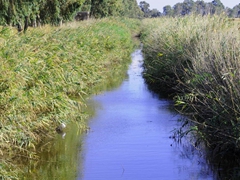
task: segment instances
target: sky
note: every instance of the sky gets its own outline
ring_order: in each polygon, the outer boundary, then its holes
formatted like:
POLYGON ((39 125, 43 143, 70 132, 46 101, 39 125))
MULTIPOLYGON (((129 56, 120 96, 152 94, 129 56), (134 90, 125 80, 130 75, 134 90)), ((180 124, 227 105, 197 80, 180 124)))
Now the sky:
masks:
MULTIPOLYGON (((185 1, 183 0, 137 0, 138 4, 142 1, 144 1, 148 3, 149 5, 150 3, 150 8, 148 9, 157 9, 161 12, 163 12, 163 7, 167 5, 173 6, 177 3, 185 1)), ((240 2, 240 0, 221 0, 221 1, 225 7, 233 8, 234 6, 239 4, 240 2)), ((212 2, 212 0, 204 0, 204 2, 212 2)), ((195 0, 194 0, 195 2, 197 1, 195 0)))

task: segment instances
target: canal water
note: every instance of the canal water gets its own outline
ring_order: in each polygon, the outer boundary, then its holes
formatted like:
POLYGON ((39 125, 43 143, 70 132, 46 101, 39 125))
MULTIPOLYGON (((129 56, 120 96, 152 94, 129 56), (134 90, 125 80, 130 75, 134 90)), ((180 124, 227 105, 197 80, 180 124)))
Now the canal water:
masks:
POLYGON ((82 139, 81 149, 78 156, 78 168, 77 179, 80 180, 178 180, 211 180, 215 179, 214 174, 206 161, 188 141, 184 140, 180 143, 170 138, 173 134, 173 130, 182 126, 179 122, 180 116, 171 110, 172 105, 169 100, 161 99, 153 93, 149 91, 142 76, 142 71, 143 57, 140 48, 132 54, 132 61, 128 71, 128 75, 120 87, 114 89, 92 97, 89 101, 89 105, 94 109, 95 114, 89 121, 90 130, 82 139))

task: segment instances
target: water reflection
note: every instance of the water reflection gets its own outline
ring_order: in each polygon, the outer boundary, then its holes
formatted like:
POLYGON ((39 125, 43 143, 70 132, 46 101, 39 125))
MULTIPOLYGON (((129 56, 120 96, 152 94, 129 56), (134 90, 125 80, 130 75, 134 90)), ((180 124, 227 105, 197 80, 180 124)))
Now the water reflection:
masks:
POLYGON ((66 130, 65 130, 59 134, 56 133, 56 139, 46 142, 39 147, 39 155, 38 153, 40 159, 37 159, 27 160, 28 167, 25 163, 23 171, 26 171, 25 175, 20 179, 31 180, 70 180, 76 178, 76 172, 78 165, 78 151, 81 150, 81 144, 82 133, 78 129, 77 124, 72 124, 67 126, 66 130))
MULTIPOLYGON (((190 180, 215 179, 210 167, 201 154, 200 155, 186 139, 180 144, 169 137, 172 135, 172 130, 180 126, 178 122, 179 115, 169 109, 171 102, 164 99, 159 100, 157 96, 148 90, 141 75, 143 58, 142 59, 141 50, 137 50, 132 56, 133 61, 128 70, 128 75, 119 88, 101 94, 92 98, 89 102, 89 107, 88 111, 95 112, 89 123, 90 129, 87 134, 79 132, 76 124, 68 125, 66 129, 61 135, 56 134, 55 140, 48 142, 41 146, 40 153, 40 160, 32 160, 28 162, 29 166, 23 166, 23 171, 27 172, 22 179, 51 180, 55 179, 60 180, 69 180, 73 179, 86 180, 116 180, 120 179, 129 180, 153 180, 157 179, 166 180, 190 180)), ((109 90, 109 85, 105 87, 109 90)), ((120 82, 114 80, 113 82, 120 82)))
POLYGON ((172 129, 181 125, 176 121, 180 118, 177 114, 169 110, 170 101, 156 98, 156 96, 149 92, 141 75, 143 58, 140 49, 132 54, 132 63, 129 68, 128 73, 128 77, 119 88, 94 97, 89 101, 95 108, 96 115, 88 122, 91 130, 85 137, 83 141, 83 149, 80 153, 80 165, 77 179, 82 180, 116 180, 120 179, 131 180, 153 180, 158 179, 169 180, 191 180, 214 179, 213 173, 204 159, 198 155, 188 142, 184 142, 180 144, 174 143, 173 139, 168 138, 172 135, 172 129))
MULTIPOLYGON (((25 159, 21 159, 19 163, 23 167, 23 171, 24 175, 19 179, 30 180, 34 180, 32 179, 41 180, 67 180, 76 179, 77 169, 80 167, 81 170, 81 157, 79 152, 82 148, 82 141, 83 135, 88 133, 90 130, 85 131, 83 132, 79 131, 78 125, 73 123, 74 124, 68 124, 66 128, 64 124, 60 124, 60 126, 56 128, 57 133, 55 137, 50 140, 45 140, 38 148, 38 154, 39 158, 25 159)), ((101 83, 96 86, 92 89, 92 93, 96 93, 104 90, 106 91, 114 88, 120 85, 122 81, 126 78, 126 73, 128 60, 130 61, 130 56, 129 59, 125 62, 119 66, 117 70, 113 71, 109 77, 105 79, 106 83, 101 83), (116 77, 114 79, 111 77, 116 77)), ((84 113, 90 116, 94 114, 94 106, 91 105, 85 109, 84 108, 84 113)), ((72 97, 73 99, 76 97, 72 97)))

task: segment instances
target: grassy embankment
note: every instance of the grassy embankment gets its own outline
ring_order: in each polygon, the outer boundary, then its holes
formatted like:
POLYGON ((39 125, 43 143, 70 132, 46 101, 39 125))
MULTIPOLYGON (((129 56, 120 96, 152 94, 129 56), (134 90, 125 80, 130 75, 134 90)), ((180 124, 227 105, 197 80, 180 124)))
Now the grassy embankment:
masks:
POLYGON ((142 40, 144 44, 145 65, 145 72, 144 76, 151 87, 159 92, 170 95, 174 99, 177 109, 190 118, 186 123, 190 121, 194 122, 190 130, 199 133, 197 144, 200 140, 204 140, 208 146, 212 148, 215 156, 219 155, 223 156, 229 154, 240 152, 240 56, 240 25, 239 21, 220 16, 207 16, 203 17, 199 16, 189 16, 180 18, 172 18, 148 19, 143 21, 142 40))
POLYGON ((0 27, 0 69, 1 73, 0 82, 0 110, 1 114, 0 119, 0 179, 9 179, 18 177, 18 169, 13 165, 14 159, 18 159, 18 157, 25 156, 34 158, 37 145, 45 138, 51 138, 55 132, 55 128, 62 122, 69 123, 75 122, 83 130, 87 128, 85 121, 88 115, 83 110, 85 106, 84 98, 97 91, 98 87, 124 73, 121 70, 125 68, 130 59, 130 54, 133 48, 131 29, 136 29, 138 22, 130 19, 121 20, 101 19, 69 24, 59 28, 46 26, 41 28, 31 29, 25 34, 18 34, 16 28, 6 27, 0 27))

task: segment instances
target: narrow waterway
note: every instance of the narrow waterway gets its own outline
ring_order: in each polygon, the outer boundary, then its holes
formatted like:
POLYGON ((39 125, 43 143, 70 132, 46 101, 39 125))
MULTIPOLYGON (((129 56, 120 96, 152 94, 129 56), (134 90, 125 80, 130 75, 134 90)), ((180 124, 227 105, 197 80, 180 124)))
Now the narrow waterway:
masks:
POLYGON ((82 150, 79 153, 79 166, 77 179, 80 180, 176 180, 211 180, 215 179, 211 169, 203 157, 200 157, 188 142, 178 143, 169 137, 174 133, 171 131, 180 126, 178 120, 181 116, 170 110, 171 102, 164 99, 160 99, 148 90, 141 75, 142 70, 143 57, 139 48, 132 55, 132 63, 129 68, 127 77, 119 88, 92 97, 88 104, 95 109, 95 114, 89 121, 90 130, 83 138, 82 150))

